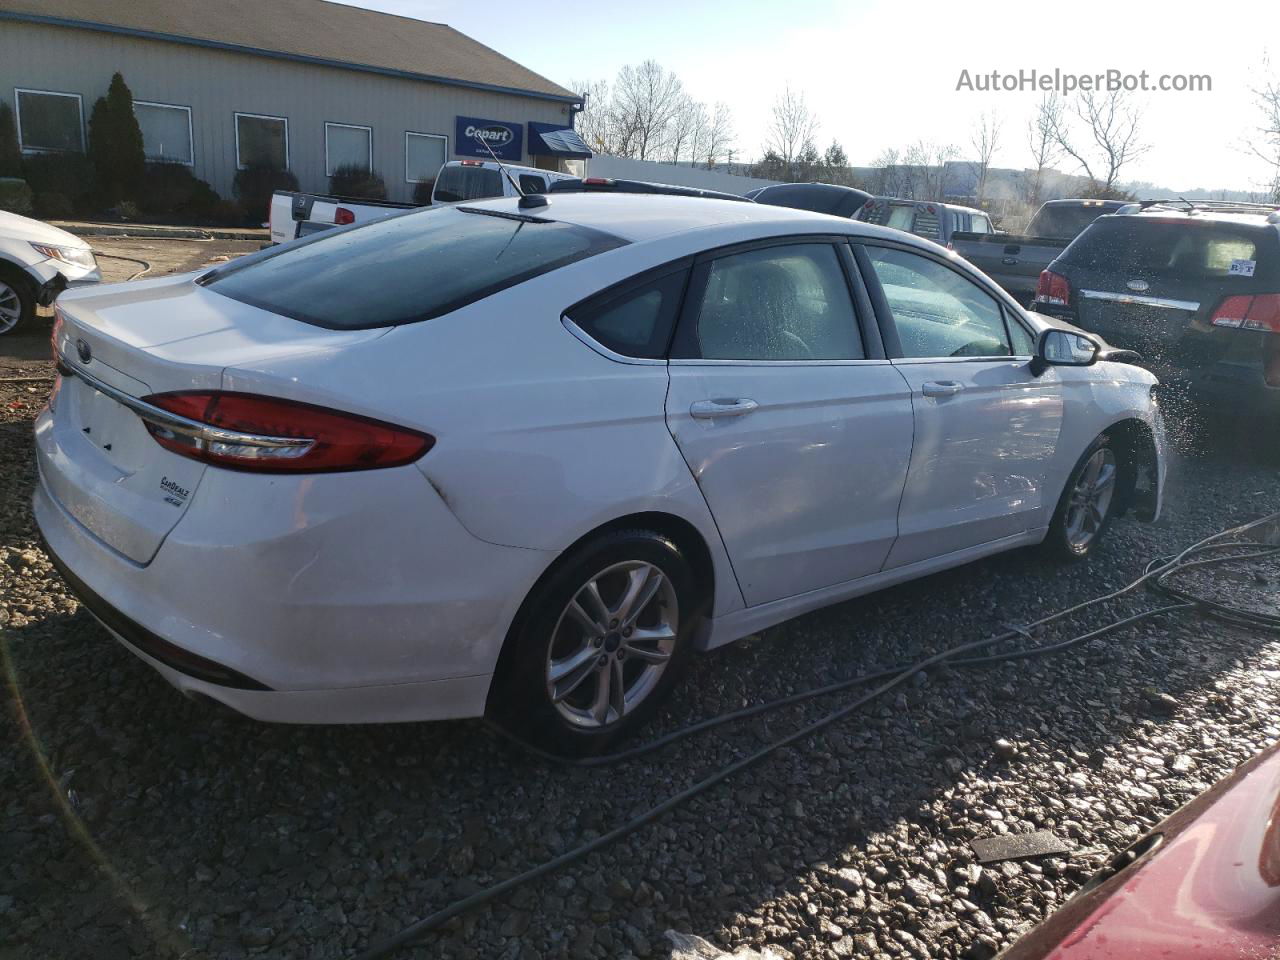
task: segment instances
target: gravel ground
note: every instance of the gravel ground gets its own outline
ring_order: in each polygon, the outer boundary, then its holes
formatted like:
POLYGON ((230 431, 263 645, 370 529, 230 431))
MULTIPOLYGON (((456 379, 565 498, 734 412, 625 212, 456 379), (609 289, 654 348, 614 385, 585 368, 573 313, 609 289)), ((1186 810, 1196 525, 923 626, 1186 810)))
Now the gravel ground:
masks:
MULTIPOLYGON (((836 706, 838 697, 792 707, 621 766, 580 771, 546 764, 497 739, 480 722, 348 728, 303 728, 257 724, 181 698, 79 609, 39 550, 27 505, 32 482, 29 427, 47 384, 0 381, 0 628, 8 713, 0 759, 0 957, 340 957, 451 901, 604 832, 718 767, 836 706)), ((1049 658, 968 671, 938 670, 797 748, 788 749, 600 854, 461 920, 402 955, 445 958, 668 957, 672 927, 731 949, 766 946, 797 957, 988 957, 1066 899, 1106 857, 1280 735, 1280 639, 1172 614, 1049 658), (1069 855, 980 866, 968 844, 974 838, 1044 829, 1073 845, 1069 855)), ((1101 554, 1086 565, 1062 569, 1024 550, 810 615, 699 659, 652 730, 655 734, 707 716, 973 640, 1130 581, 1147 562, 1235 522, 1280 508, 1275 462, 1220 449, 1176 460, 1166 517, 1157 525, 1118 522, 1101 554)), ((1280 563, 1196 584, 1274 610, 1280 563)), ((1044 637, 1058 639, 1158 601, 1139 594, 1044 637)), ((47 373, 44 361, 10 362, 8 376, 47 373)))

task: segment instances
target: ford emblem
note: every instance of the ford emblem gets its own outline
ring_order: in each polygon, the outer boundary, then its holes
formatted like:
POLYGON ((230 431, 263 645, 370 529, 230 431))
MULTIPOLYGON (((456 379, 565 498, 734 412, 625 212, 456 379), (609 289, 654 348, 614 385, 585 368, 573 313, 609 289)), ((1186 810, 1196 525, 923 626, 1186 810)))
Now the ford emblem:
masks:
POLYGON ((77 339, 75 344, 78 357, 82 363, 87 364, 92 360, 92 351, 88 343, 82 339, 77 339))
POLYGON ((1146 292, 1149 288, 1149 283, 1143 280, 1137 279, 1127 281, 1127 287, 1132 291, 1139 293, 1146 292))

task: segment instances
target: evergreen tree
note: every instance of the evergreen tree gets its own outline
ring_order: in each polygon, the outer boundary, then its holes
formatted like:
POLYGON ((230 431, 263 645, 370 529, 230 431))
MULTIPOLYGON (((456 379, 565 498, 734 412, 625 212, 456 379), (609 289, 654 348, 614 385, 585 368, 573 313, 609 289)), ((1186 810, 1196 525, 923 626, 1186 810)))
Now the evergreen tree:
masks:
POLYGON ((117 72, 113 77, 106 97, 99 98, 92 111, 89 126, 89 153, 106 200, 112 203, 127 199, 136 199, 143 185, 145 174, 145 159, 142 134, 133 110, 132 95, 121 74, 117 72))
POLYGON ((21 153, 18 142, 13 112, 9 105, 5 101, 0 101, 0 177, 22 177, 21 153))

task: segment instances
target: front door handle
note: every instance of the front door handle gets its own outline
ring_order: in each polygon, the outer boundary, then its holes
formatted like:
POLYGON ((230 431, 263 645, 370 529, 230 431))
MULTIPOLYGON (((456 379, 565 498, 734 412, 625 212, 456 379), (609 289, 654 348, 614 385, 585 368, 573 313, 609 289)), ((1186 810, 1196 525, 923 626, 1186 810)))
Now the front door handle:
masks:
POLYGON ((935 381, 925 382, 922 386, 922 392, 924 396, 937 398, 953 396, 960 393, 963 389, 963 385, 959 381, 950 380, 946 381, 935 381))
POLYGON ((690 408, 690 416, 699 419, 710 419, 724 417, 735 417, 745 415, 757 409, 758 405, 754 400, 743 398, 737 399, 712 399, 693 402, 690 408))

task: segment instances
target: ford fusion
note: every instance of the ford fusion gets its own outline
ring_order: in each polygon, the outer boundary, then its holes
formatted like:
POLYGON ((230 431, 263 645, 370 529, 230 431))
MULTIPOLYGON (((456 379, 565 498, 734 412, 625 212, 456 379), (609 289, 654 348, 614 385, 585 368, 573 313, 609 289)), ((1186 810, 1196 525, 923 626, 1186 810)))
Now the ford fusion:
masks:
POLYGON ((70 292, 60 300, 53 341, 61 377, 37 424, 36 520, 65 579, 112 634, 180 690, 263 720, 308 723, 408 721, 488 715, 529 741, 566 754, 598 751, 650 715, 693 655, 828 604, 994 553, 1035 544, 1068 560, 1086 557, 1121 512, 1157 516, 1165 466, 1153 377, 1097 340, 1024 310, 980 273, 936 244, 890 229, 783 207, 687 197, 562 194, 415 211, 252 255, 208 272, 70 292))

